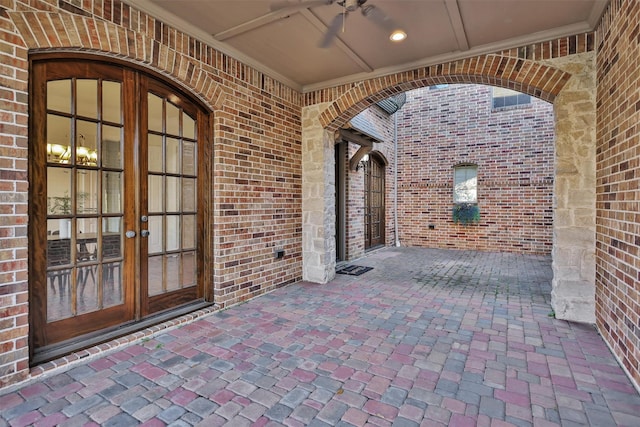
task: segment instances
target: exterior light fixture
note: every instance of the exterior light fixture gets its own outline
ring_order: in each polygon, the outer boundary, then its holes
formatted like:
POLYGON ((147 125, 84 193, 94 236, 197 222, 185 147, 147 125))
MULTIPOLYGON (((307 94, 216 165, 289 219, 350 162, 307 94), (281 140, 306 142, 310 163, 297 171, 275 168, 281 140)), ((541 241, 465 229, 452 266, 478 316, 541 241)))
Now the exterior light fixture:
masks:
POLYGON ((398 29, 398 30, 393 31, 390 36, 390 40, 395 42, 399 42, 404 40, 407 38, 407 34, 402 30, 398 29))
POLYGON ((369 160, 369 155, 367 154, 365 154, 356 166, 356 171, 358 171, 362 169, 365 169, 367 164, 369 160))

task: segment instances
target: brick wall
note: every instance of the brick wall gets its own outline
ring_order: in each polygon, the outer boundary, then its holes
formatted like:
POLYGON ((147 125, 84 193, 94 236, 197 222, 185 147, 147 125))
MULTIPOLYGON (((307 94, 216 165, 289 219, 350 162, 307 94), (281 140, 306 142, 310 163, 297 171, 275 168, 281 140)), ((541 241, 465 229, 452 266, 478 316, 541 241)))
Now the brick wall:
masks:
POLYGON ((52 50, 58 48, 96 53, 127 60, 160 73, 201 99, 213 112, 213 182, 206 184, 213 196, 208 222, 213 237, 204 244, 210 246, 214 262, 206 268, 211 272, 207 279, 208 286, 214 288, 214 299, 222 307, 302 279, 301 235, 302 231, 301 184, 301 96, 298 92, 119 1, 26 1, 0 1, 0 209, 0 386, 24 379, 28 374, 28 337, 27 232, 28 214, 27 125, 28 49, 52 50), (285 249, 284 259, 274 259, 274 249, 285 249))
POLYGON ((349 170, 349 161, 360 147, 352 143, 348 143, 347 150, 347 158, 343 159, 346 172, 345 177, 346 186, 345 199, 346 231, 345 229, 346 259, 349 260, 360 257, 364 252, 364 179, 363 170, 355 171, 349 170))
POLYGON ((550 253, 552 245, 552 203, 554 164, 554 122, 552 105, 534 98, 529 105, 492 110, 491 87, 480 85, 451 85, 441 88, 426 88, 407 92, 407 103, 400 111, 398 130, 399 210, 399 236, 402 245, 411 246, 539 253, 550 253), (482 220, 476 225, 455 224, 452 219, 453 195, 453 167, 461 163, 471 163, 478 165, 478 203, 482 220))
POLYGON ((25 377, 28 366, 28 301, 27 260, 28 187, 27 166, 28 145, 27 138, 27 72, 26 49, 21 45, 20 38, 12 26, 3 7, 0 2, 0 256, 0 387, 4 383, 3 378, 15 376, 19 379, 25 377))
POLYGON ((640 82, 640 42, 638 26, 640 21, 640 3, 634 0, 613 0, 598 29, 597 77, 598 81, 597 102, 597 180, 596 189, 597 229, 596 258, 596 315, 598 328, 637 384, 640 384, 640 168, 640 94, 637 89, 640 82))
POLYGON ((301 228, 302 218, 301 195, 301 178, 300 111, 298 106, 285 103, 256 88, 247 88, 236 93, 215 116, 216 123, 214 195, 215 204, 214 213, 214 265, 215 301, 222 305, 237 302, 257 295, 276 286, 282 286, 301 279, 301 228), (280 260, 274 260, 275 249, 284 249, 286 255, 280 260))

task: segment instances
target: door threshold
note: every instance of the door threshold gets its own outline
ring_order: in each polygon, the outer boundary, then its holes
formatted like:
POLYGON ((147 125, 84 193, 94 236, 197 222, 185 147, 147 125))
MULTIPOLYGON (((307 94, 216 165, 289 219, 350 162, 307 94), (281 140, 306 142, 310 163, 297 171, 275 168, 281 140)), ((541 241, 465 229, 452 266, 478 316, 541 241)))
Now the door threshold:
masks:
MULTIPOLYGON (((94 346, 140 331, 144 329, 196 311, 215 306, 215 303, 198 301, 194 303, 188 304, 173 310, 156 314, 139 321, 126 323, 121 325, 78 337, 59 343, 43 347, 35 351, 31 360, 31 367, 51 361, 94 346)), ((90 354, 88 353, 84 357, 90 354)))
POLYGON ((367 248, 366 248, 364 252, 367 253, 386 247, 385 244, 377 244, 377 245, 367 248))

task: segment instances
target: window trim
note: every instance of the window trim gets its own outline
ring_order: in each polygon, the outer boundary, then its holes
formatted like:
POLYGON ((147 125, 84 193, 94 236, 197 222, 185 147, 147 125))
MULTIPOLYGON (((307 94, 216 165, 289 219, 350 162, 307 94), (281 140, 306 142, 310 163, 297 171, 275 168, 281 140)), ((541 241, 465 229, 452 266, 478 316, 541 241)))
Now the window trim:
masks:
POLYGON ((454 204, 478 204, 478 165, 474 163, 460 163, 453 166, 453 181, 452 196, 454 204), (459 190, 456 188, 459 184, 457 180, 457 172, 462 170, 467 171, 473 170, 475 172, 475 176, 471 178, 467 178, 465 175, 466 181, 475 179, 472 190, 474 194, 473 200, 461 200, 459 196, 459 190))
POLYGON ((491 89, 491 106, 493 111, 500 111, 517 108, 523 108, 532 105, 532 96, 528 94, 516 91, 512 89, 502 87, 492 86, 491 89), (510 103, 505 106, 505 101, 509 99, 515 99, 515 103, 510 103), (503 105, 496 105, 497 101, 501 101, 503 105))

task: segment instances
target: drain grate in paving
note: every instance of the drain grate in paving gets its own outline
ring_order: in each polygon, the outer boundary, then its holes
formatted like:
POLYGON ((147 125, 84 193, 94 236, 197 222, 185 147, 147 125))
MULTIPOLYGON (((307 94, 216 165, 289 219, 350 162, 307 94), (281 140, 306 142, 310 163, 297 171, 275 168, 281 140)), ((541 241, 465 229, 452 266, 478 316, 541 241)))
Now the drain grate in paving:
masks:
POLYGON ((367 272, 373 269, 373 267, 362 266, 354 265, 350 265, 342 268, 335 272, 338 274, 343 274, 355 276, 358 276, 367 272))

